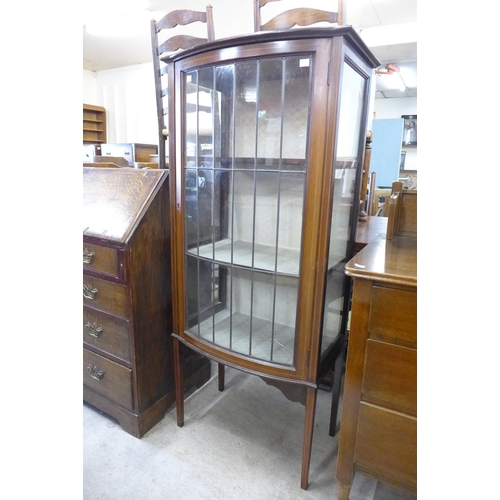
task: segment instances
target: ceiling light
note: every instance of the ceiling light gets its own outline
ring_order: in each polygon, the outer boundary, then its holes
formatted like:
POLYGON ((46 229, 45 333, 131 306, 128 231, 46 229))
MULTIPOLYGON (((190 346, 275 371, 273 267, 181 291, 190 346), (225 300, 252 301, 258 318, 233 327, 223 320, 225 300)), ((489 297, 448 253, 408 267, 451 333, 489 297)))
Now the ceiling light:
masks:
POLYGON ((83 0, 83 25, 95 23, 98 21, 107 20, 128 14, 141 11, 146 9, 148 5, 147 0, 83 0))
POLYGON ((147 10, 143 10, 138 12, 133 12, 113 17, 90 22, 85 25, 85 30, 89 35, 112 38, 117 38, 124 37, 128 38, 146 33, 150 34, 150 23, 152 19, 157 18, 158 13, 147 10))
POLYGON ((362 29, 359 34, 365 43, 370 47, 417 42, 417 23, 408 23, 404 24, 379 26, 362 29))
POLYGON ((400 76, 408 88, 416 88, 417 86, 417 77, 416 72, 415 72, 411 69, 407 67, 404 66, 400 68, 400 76))

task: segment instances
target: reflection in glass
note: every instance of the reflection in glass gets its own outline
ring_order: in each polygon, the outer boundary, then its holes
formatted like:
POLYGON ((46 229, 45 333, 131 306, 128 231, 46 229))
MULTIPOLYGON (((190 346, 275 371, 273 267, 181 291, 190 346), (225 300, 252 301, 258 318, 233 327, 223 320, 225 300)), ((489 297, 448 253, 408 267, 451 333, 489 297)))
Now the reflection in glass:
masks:
POLYGON ((342 327, 345 290, 344 268, 349 256, 349 244, 353 220, 350 214, 356 212, 353 208, 356 201, 354 197, 358 166, 358 156, 360 148, 359 135, 363 113, 362 105, 366 80, 350 66, 344 63, 340 109, 340 116, 337 142, 337 149, 334 170, 333 203, 330 236, 328 270, 325 295, 321 353, 325 353, 337 338, 342 327))

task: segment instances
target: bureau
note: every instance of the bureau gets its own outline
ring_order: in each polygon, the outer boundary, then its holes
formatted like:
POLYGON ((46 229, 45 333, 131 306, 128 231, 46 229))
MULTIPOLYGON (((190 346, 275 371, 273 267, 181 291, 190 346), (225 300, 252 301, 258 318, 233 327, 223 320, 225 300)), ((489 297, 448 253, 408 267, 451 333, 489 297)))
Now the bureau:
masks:
MULTIPOLYGON (((85 401, 118 420, 124 430, 139 438, 160 421, 175 398, 174 393, 171 331, 172 333, 169 205, 168 194, 168 171, 127 169, 83 168, 83 397, 85 401)), ((210 361, 200 355, 183 358, 190 375, 190 389, 207 381, 210 376, 210 361)))
POLYGON ((395 183, 389 205, 387 236, 379 235, 346 264, 345 273, 353 278, 353 290, 350 327, 341 419, 337 466, 338 500, 348 500, 355 469, 359 470, 395 486, 416 492, 417 484, 417 273, 416 192, 403 192, 401 183, 395 183))

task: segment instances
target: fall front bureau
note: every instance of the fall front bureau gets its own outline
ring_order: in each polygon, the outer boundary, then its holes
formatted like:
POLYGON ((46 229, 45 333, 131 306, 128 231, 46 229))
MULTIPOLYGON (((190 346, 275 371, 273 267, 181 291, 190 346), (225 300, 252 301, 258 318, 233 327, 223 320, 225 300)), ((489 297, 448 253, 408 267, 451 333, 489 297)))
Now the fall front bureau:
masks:
MULTIPOLYGON (((124 430, 140 438, 163 418, 165 412, 174 400, 172 349, 170 234, 168 190, 168 171, 128 169, 83 168, 83 400, 118 420, 124 430)), ((199 355, 194 359, 183 359, 190 374, 190 386, 199 385, 210 377, 210 362, 199 355)))

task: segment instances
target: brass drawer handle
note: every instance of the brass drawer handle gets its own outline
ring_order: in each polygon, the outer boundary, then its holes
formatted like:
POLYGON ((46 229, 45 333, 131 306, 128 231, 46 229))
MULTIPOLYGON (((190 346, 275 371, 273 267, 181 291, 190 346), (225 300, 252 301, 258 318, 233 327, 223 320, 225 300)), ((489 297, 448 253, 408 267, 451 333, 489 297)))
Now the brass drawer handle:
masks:
POLYGON ((89 364, 87 368, 87 370, 89 370, 92 377, 93 378, 97 380, 102 380, 104 376, 104 372, 102 370, 98 370, 97 366, 91 367, 93 366, 89 364))
POLYGON ((83 263, 86 264, 91 264, 92 260, 95 255, 95 253, 94 252, 90 252, 86 247, 83 252, 83 263))
POLYGON ((88 330, 89 335, 94 336, 92 337, 98 338, 103 331, 103 328, 96 325, 96 323, 90 324, 92 323, 88 322, 84 325, 88 330))
POLYGON ((98 289, 94 288, 90 285, 83 284, 83 295, 85 298, 93 300, 98 291, 98 289))

